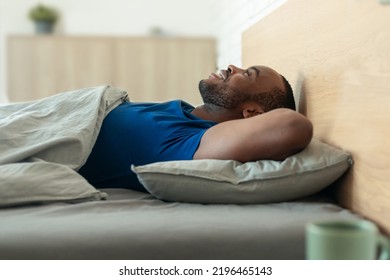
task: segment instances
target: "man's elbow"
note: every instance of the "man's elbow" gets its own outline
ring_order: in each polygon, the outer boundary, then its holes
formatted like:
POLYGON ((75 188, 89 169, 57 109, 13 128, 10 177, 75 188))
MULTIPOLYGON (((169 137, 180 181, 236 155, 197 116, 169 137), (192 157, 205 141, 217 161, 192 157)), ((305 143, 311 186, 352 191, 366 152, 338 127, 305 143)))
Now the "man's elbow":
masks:
POLYGON ((310 143, 313 136, 313 126, 310 120, 301 114, 294 112, 290 117, 288 122, 288 126, 287 130, 289 131, 289 136, 288 136, 290 144, 291 150, 289 154, 291 155, 298 152, 303 150, 310 143))

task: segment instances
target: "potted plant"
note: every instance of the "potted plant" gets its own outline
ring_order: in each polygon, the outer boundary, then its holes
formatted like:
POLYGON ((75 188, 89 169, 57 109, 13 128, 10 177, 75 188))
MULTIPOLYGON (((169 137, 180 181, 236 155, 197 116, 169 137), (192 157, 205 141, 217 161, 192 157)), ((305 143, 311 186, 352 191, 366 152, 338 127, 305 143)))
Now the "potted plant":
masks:
POLYGON ((35 24, 35 29, 37 33, 52 33, 54 25, 58 19, 59 15, 57 11, 53 8, 40 4, 30 9, 29 13, 29 17, 35 24))

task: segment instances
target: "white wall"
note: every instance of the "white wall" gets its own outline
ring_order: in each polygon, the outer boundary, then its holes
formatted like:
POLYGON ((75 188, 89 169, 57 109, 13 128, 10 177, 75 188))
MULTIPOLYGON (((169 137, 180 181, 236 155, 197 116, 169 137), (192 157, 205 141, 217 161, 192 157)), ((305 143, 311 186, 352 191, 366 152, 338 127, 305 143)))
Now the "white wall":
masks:
POLYGON ((217 64, 219 68, 226 68, 227 65, 232 64, 237 66, 241 66, 241 33, 249 27, 274 10, 283 4, 288 0, 218 0, 210 0, 213 17, 211 26, 218 40, 218 60, 217 64))
POLYGON ((11 34, 33 34, 33 24, 27 17, 28 9, 38 3, 54 6, 60 11, 62 16, 56 27, 56 34, 89 35, 147 35, 152 27, 159 26, 169 35, 176 36, 215 36, 218 40, 218 68, 225 68, 229 64, 241 65, 241 32, 267 14, 288 0, 168 0, 38 0, 0 0, 0 103, 7 102, 6 93, 7 86, 6 81, 6 35, 11 34))

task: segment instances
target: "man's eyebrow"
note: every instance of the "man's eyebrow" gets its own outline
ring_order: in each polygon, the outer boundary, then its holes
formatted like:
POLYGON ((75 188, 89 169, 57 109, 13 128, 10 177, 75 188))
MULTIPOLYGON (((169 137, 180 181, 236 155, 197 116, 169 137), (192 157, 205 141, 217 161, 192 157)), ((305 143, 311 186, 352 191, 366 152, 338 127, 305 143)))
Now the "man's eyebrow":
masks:
POLYGON ((255 67, 251 67, 247 69, 250 70, 254 70, 256 73, 256 77, 260 76, 259 75, 259 71, 260 73, 259 69, 258 69, 255 67))

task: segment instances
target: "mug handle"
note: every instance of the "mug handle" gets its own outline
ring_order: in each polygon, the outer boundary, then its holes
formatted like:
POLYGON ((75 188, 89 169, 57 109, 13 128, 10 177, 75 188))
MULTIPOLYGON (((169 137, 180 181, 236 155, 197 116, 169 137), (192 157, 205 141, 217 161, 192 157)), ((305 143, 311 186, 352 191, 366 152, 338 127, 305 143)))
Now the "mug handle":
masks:
POLYGON ((390 256, 390 241, 388 241, 386 237, 382 235, 380 235, 379 238, 378 243, 380 250, 379 255, 379 259, 382 260, 388 260, 390 256))

